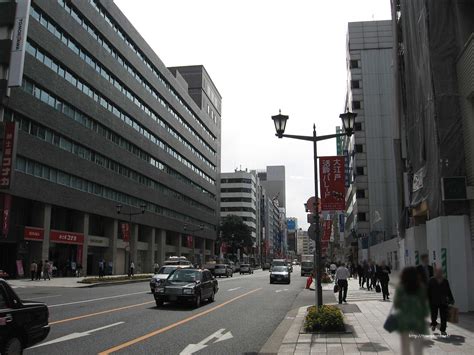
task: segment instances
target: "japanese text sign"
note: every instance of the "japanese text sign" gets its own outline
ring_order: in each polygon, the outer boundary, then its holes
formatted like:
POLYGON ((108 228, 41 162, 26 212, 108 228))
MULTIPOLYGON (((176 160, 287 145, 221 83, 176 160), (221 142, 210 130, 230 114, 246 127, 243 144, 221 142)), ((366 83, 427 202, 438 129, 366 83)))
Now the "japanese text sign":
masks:
POLYGON ((4 126, 3 152, 0 170, 0 189, 8 189, 10 186, 13 167, 14 156, 16 125, 14 122, 7 122, 4 126))
POLYGON ((342 156, 334 156, 330 157, 320 157, 320 180, 321 202, 321 211, 341 211, 345 210, 345 158, 342 156))

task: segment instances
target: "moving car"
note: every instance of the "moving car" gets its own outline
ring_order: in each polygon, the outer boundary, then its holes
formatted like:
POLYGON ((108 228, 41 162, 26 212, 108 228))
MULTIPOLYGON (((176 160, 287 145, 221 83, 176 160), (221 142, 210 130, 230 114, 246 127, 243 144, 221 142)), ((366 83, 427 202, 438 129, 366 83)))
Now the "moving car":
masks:
POLYGON ((253 270, 251 266, 249 265, 251 264, 241 264, 240 267, 240 274, 248 273, 249 274, 253 274, 253 270))
POLYGON ((150 283, 150 289, 153 294, 155 287, 168 278, 169 274, 176 270, 178 268, 190 268, 190 266, 188 265, 166 265, 161 267, 155 275, 151 278, 150 283))
POLYGON ((185 257, 171 256, 164 262, 164 265, 181 265, 192 266, 191 262, 185 257))
POLYGON ((24 300, 21 300, 5 280, 0 279, 0 353, 4 355, 17 354, 21 354, 24 349, 44 340, 49 333, 50 329, 48 321, 49 317, 49 312, 47 306, 43 303, 24 300))
POLYGON ((314 263, 311 261, 303 261, 301 264, 301 276, 308 276, 312 275, 314 267, 314 263))
POLYGON ((289 266, 273 266, 271 270, 270 271, 270 284, 272 284, 276 282, 280 282, 290 284, 291 279, 290 278, 290 273, 288 267, 289 266))
POLYGON ((162 283, 159 284, 155 289, 154 296, 157 307, 161 307, 166 302, 192 302, 196 308, 201 305, 202 301, 207 299, 209 302, 213 302, 218 291, 218 285, 217 281, 208 270, 185 268, 178 268, 162 283))
POLYGON ((277 266, 287 266, 287 261, 284 259, 273 259, 272 263, 272 267, 277 266))
POLYGON ((265 262, 262 267, 262 270, 265 270, 270 269, 270 263, 266 262, 265 262))
POLYGON ((221 276, 230 277, 228 276, 233 277, 233 270, 231 266, 227 264, 216 264, 214 270, 214 275, 216 276, 223 277, 221 276))

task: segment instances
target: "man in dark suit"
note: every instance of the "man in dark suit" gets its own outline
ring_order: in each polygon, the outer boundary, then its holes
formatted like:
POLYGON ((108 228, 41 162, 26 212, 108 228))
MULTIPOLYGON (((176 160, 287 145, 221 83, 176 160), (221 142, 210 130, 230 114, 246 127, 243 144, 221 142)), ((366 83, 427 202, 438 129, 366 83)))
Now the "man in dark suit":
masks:
POLYGON ((428 264, 429 261, 428 254, 425 254, 421 255, 421 264, 417 266, 417 270, 420 277, 420 279, 425 286, 427 286, 428 282, 431 277, 433 277, 433 267, 428 264))

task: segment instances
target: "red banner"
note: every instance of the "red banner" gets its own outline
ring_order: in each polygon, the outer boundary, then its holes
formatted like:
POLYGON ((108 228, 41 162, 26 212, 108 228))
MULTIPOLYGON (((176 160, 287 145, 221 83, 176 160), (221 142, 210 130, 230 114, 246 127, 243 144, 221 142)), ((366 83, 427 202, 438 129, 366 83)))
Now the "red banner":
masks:
POLYGON ((67 244, 75 244, 82 245, 84 242, 84 235, 80 233, 78 233, 62 231, 51 230, 50 233, 50 241, 53 242, 67 244))
POLYGON ((320 179, 321 201, 321 211, 345 211, 345 179, 344 164, 345 160, 344 156, 333 156, 331 157, 320 157, 320 179))
POLYGON ((9 189, 11 182, 11 178, 13 167, 14 154, 15 138, 15 134, 16 124, 13 122, 7 122, 4 126, 3 154, 1 163, 0 176, 0 189, 9 189))
POLYGON ((3 208, 2 227, 2 235, 7 239, 10 225, 10 216, 11 206, 12 196, 8 194, 4 194, 3 208))
POLYGON ((189 235, 188 235, 186 240, 187 246, 187 248, 193 248, 193 237, 189 235))
POLYGON ((323 224, 323 230, 322 241, 329 241, 332 231, 332 221, 330 220, 325 220, 323 224))
POLYGON ((43 241, 44 237, 44 230, 41 228, 27 227, 27 225, 24 229, 24 240, 43 241))
POLYGON ((329 241, 321 241, 321 249, 327 249, 329 244, 329 241))
POLYGON ((80 245, 77 247, 76 262, 77 264, 81 264, 82 265, 83 246, 84 245, 80 245))
POLYGON ((122 223, 121 226, 122 235, 124 243, 125 242, 129 242, 130 240, 130 225, 127 223, 122 223))

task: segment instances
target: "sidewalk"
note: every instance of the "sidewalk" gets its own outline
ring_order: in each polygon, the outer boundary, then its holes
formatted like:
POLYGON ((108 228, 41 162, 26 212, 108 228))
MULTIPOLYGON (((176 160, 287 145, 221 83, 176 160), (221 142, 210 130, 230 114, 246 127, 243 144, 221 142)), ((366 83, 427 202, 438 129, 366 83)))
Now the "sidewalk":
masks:
MULTIPOLYGON (((383 325, 393 303, 382 300, 382 295, 374 292, 359 289, 358 280, 350 279, 347 301, 348 305, 338 305, 343 311, 348 330, 347 334, 305 334, 303 328, 304 318, 307 306, 300 308, 294 320, 279 349, 278 354, 400 354, 400 339, 398 333, 388 333, 383 329, 383 325)), ((424 354, 474 354, 474 313, 460 314, 460 322, 456 324, 448 323, 447 333, 449 337, 445 338, 440 336, 439 330, 426 336, 424 354)), ((333 288, 333 284, 323 286, 323 289, 333 288)), ((390 294, 393 295, 394 287, 390 285, 390 294)), ((337 304, 335 298, 333 304, 337 304)))
MULTIPOLYGON (((114 281, 106 278, 102 281, 91 283, 79 283, 86 278, 84 277, 63 277, 53 278, 50 280, 38 280, 32 281, 29 279, 18 279, 6 280, 12 288, 50 287, 77 288, 89 288, 94 287, 116 285, 133 283, 142 282, 148 282, 151 276, 144 278, 138 278, 138 274, 135 278, 114 281)), ((118 278, 127 277, 127 275, 113 275, 118 278)))

